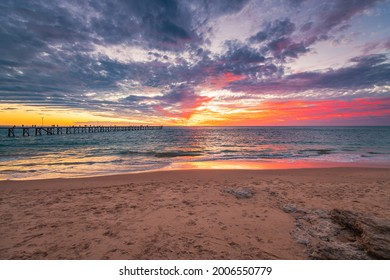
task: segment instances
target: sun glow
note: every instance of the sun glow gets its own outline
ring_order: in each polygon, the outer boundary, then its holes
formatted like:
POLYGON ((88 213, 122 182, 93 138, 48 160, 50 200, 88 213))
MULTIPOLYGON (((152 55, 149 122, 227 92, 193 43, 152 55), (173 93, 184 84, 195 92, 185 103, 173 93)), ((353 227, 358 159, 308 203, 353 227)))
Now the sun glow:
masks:
POLYGON ((11 104, 0 104, 0 125, 49 125, 75 125, 83 123, 89 123, 93 124, 124 121, 129 122, 129 120, 116 117, 107 117, 96 115, 91 112, 80 111, 62 108, 50 108, 42 106, 35 106, 11 104))
POLYGON ((354 120, 358 121, 363 117, 369 115, 373 118, 378 118, 385 117, 390 114, 390 98, 369 99, 360 98, 348 101, 322 100, 316 101, 294 100, 288 101, 266 101, 251 105, 251 107, 241 108, 235 106, 231 107, 213 107, 206 103, 203 110, 199 110, 188 119, 187 124, 194 126, 198 125, 205 126, 233 126, 237 125, 242 126, 283 125, 314 125, 325 122, 328 125, 342 125, 341 120, 353 121, 354 120))
MULTIPOLYGON (((200 98, 194 103, 184 103, 177 107, 169 107, 155 106, 154 108, 160 115, 145 116, 141 115, 131 115, 127 116, 111 110, 110 115, 73 109, 11 104, 0 104, 0 125, 48 125, 120 124, 148 124, 190 126, 243 126, 286 125, 316 125, 320 124, 333 125, 345 125, 341 120, 349 121, 356 125, 367 125, 360 122, 369 116, 373 124, 377 124, 376 120, 385 119, 390 113, 390 98, 379 98, 375 99, 361 98, 343 101, 339 100, 320 100, 314 101, 300 100, 278 101, 262 101, 254 99, 247 104, 236 103, 216 97, 216 91, 202 91, 200 98)), ((226 97, 231 94, 227 91, 223 91, 226 97)))

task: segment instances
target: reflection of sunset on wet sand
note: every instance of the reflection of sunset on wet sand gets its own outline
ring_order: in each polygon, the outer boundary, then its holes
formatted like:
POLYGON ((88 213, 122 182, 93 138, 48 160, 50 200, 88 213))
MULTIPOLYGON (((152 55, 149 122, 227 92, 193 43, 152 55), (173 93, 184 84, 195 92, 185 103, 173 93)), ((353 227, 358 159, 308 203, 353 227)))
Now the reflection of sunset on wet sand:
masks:
POLYGON ((259 161, 230 160, 228 161, 217 161, 201 162, 197 161, 181 163, 175 163, 164 169, 171 170, 180 170, 203 169, 212 169, 229 170, 233 169, 254 170, 290 169, 315 168, 324 168, 347 167, 388 167, 386 163, 372 164, 354 163, 352 162, 348 163, 332 162, 310 161, 287 161, 289 160, 281 161, 267 161, 269 162, 259 161))

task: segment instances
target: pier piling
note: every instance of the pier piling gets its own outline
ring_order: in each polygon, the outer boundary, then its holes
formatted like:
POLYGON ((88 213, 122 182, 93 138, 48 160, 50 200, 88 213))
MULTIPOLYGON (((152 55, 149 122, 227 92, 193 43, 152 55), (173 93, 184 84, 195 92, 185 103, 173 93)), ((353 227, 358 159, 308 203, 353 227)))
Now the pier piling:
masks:
POLYGON ((39 126, 41 127, 34 126, 28 127, 24 126, 0 127, 0 129, 7 129, 7 137, 14 137, 18 136, 18 134, 24 137, 28 137, 33 135, 37 136, 50 135, 62 135, 77 134, 96 133, 100 133, 104 132, 109 133, 113 132, 130 131, 153 130, 159 130, 163 128, 163 126, 145 126, 142 125, 138 126, 39 126))

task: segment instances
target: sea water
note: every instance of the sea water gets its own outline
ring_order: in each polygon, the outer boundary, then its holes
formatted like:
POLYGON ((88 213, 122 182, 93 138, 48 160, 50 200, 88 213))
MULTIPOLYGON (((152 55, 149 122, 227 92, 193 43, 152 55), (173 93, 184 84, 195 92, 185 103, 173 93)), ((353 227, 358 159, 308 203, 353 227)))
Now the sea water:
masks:
POLYGON ((23 137, 7 137, 6 130, 0 130, 0 179, 77 177, 145 171, 184 166, 189 163, 207 163, 208 167, 216 166, 223 161, 227 167, 232 162, 271 163, 282 163, 286 166, 294 167, 299 162, 314 163, 330 163, 341 166, 353 163, 365 166, 378 165, 390 167, 390 127, 165 127, 161 130, 155 130, 59 135, 50 135, 23 137))

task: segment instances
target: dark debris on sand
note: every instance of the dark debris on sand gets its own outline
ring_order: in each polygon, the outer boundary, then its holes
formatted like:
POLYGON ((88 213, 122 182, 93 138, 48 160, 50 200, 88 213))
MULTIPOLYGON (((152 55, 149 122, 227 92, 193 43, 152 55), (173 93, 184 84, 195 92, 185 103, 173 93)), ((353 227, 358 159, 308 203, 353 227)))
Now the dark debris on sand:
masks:
POLYGON ((232 188, 228 188, 223 190, 224 193, 228 193, 233 195, 238 199, 247 199, 253 197, 255 193, 251 189, 245 188, 234 189, 232 188))

